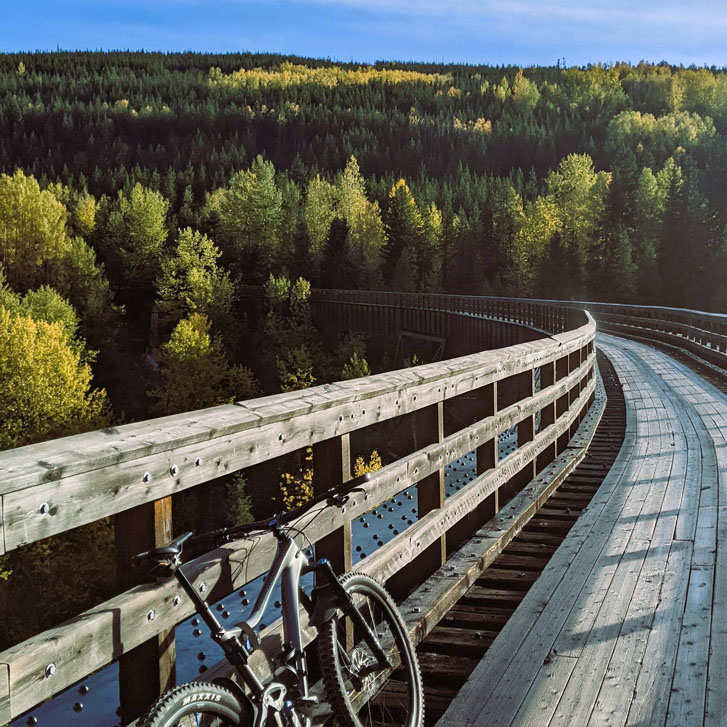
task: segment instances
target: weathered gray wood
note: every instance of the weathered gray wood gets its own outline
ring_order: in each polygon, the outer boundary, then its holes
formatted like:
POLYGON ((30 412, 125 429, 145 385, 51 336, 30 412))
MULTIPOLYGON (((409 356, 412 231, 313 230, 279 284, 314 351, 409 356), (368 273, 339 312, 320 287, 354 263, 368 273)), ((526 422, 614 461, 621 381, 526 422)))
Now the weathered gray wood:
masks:
MULTIPOLYGON (((6 547, 10 549, 123 510, 141 503, 167 496, 210 479, 209 469, 217 476, 283 453, 276 448, 290 450, 290 442, 296 442, 295 451, 316 440, 316 420, 309 418, 306 423, 312 428, 301 431, 295 421, 267 425, 258 431, 248 431, 238 439, 232 437, 209 442, 202 452, 196 444, 176 450, 174 456, 164 455, 164 465, 157 479, 159 455, 126 462, 107 471, 81 474, 59 481, 12 492, 4 498, 5 534, 6 547), (258 445, 249 442, 269 442, 264 454, 249 453, 251 446, 257 453, 258 445), (151 474, 151 482, 144 482, 146 473, 151 474), (292 432, 286 436, 283 427, 289 427, 292 432), (173 464, 178 468, 171 474, 173 464), (47 510, 40 508, 45 503, 47 510)), ((460 440, 475 438, 459 456, 475 448, 478 436, 483 441, 515 424, 522 417, 533 413, 552 401, 554 397, 573 388, 587 373, 595 360, 592 356, 585 364, 562 381, 523 402, 519 402, 475 427, 462 430, 460 440)), ((428 392, 417 389, 411 395, 413 405, 420 406, 436 396, 446 396, 449 384, 444 384, 439 391, 428 392)), ((394 399, 398 408, 403 409, 399 399, 394 399)))
MULTIPOLYGON (((338 486, 351 479, 351 467, 350 436, 346 434, 341 436, 318 443, 313 448, 313 464, 316 475, 314 486, 319 493, 338 486)), ((351 569, 352 559, 351 521, 348 520, 339 527, 319 540, 316 549, 316 558, 327 557, 336 572, 346 572, 351 569)))
POLYGON ((705 724, 709 727, 718 727, 727 712, 727 691, 724 686, 727 682, 727 620, 719 615, 727 613, 727 404, 723 404, 710 418, 713 424, 711 432, 715 446, 715 453, 717 465, 717 550, 715 560, 713 607, 714 616, 711 629, 705 724))
MULTIPOLYGON (((639 581, 647 555, 656 555, 649 547, 656 520, 654 514, 659 512, 667 484, 658 478, 661 451, 668 455, 666 474, 670 466, 671 450, 666 450, 660 435, 660 419, 647 410, 649 420, 647 428, 652 447, 643 460, 635 482, 654 483, 644 493, 629 497, 620 517, 621 521, 632 519, 618 530, 629 536, 612 540, 614 547, 609 550, 608 557, 618 562, 606 591, 600 597, 591 595, 590 603, 599 602, 593 622, 570 647, 569 654, 578 658, 572 677, 562 695, 557 715, 552 720, 551 725, 589 724, 594 726, 608 724, 613 718, 618 724, 621 711, 627 712, 633 688, 621 682, 627 668, 632 665, 629 656, 640 651, 640 640, 653 617, 653 611, 658 601, 658 585, 653 578, 639 581), (640 599, 652 608, 647 614, 641 613, 636 605, 631 612, 633 601, 640 599), (641 589, 637 594, 637 583, 641 589)), ((573 630, 567 622, 563 630, 572 634, 573 630)), ((554 648, 558 653, 561 641, 557 641, 554 648)))
MULTIPOLYGON (((143 714, 148 706, 162 693, 176 684, 176 648, 173 628, 162 632, 122 656, 119 661, 119 683, 120 715, 122 722, 127 723, 143 714)), ((172 504, 171 497, 145 504, 115 516, 116 549, 118 582, 121 589, 127 589, 139 583, 138 574, 130 567, 133 556, 137 553, 164 545, 173 539, 172 522, 172 504)))
MULTIPOLYGON (((565 417, 553 427, 551 432, 542 432, 531 442, 512 453, 500 462, 497 467, 471 481, 468 487, 452 495, 444 507, 425 516, 360 563, 362 570, 386 580, 412 559, 421 553, 455 523, 474 509, 477 505, 510 480, 521 470, 523 466, 547 446, 558 433, 567 430, 570 424, 569 419, 565 417)), ((575 404, 574 410, 578 410, 578 405, 586 402, 595 385, 593 380, 575 404)))
MULTIPOLYGON (((446 560, 446 537, 442 535, 429 546, 421 551, 415 562, 414 559, 398 571, 395 578, 388 585, 395 598, 408 593, 422 580, 423 575, 436 571, 446 560)), ((417 411, 413 416, 413 424, 415 444, 419 442, 423 444, 440 443, 444 442, 444 422, 443 401, 436 405, 417 411)), ((438 468, 417 483, 417 495, 418 517, 421 519, 428 513, 444 507, 445 493, 444 462, 438 468)))
MULTIPOLYGON (((491 564, 584 457, 585 449, 579 447, 573 449, 543 470, 532 486, 517 496, 494 518, 483 527, 462 547, 448 558, 447 568, 440 569, 419 586, 399 607, 413 642, 417 645, 432 630, 450 608, 475 582, 485 568, 491 564)), ((254 654, 250 664, 263 678, 270 675, 269 665, 263 655, 270 657, 280 650, 282 628, 279 620, 263 631, 263 652, 254 654)), ((599 396, 599 403, 589 414, 578 432, 585 439, 591 439, 605 409, 605 401, 599 396)), ((227 661, 221 661, 205 673, 205 679, 231 675, 227 661)), ((301 609, 301 622, 304 627, 304 645, 311 642, 316 632, 309 627, 306 613, 301 609)), ((373 576, 381 580, 383 574, 372 572, 373 576)), ((356 568, 367 572, 366 568, 356 568)))
MULTIPOLYGON (((592 320, 581 327, 543 340, 520 344, 493 353, 479 354, 353 382, 340 383, 68 438, 0 454, 5 477, 0 492, 2 511, 2 547, 8 549, 172 494, 228 472, 332 439, 346 437, 351 430, 428 407, 523 372, 532 377, 532 369, 583 348, 595 333, 592 320)), ((168 629, 192 611, 173 583, 139 587, 79 616, 67 625, 52 629, 0 655, 8 681, 11 714, 15 715, 168 629), (46 668, 53 663, 54 674, 46 677, 46 668)), ((561 383, 430 447, 424 448, 378 472, 363 494, 352 499, 345 515, 334 511, 319 517, 308 531, 315 541, 349 524, 350 520, 409 484, 428 476, 475 447, 489 432, 489 438, 582 384, 593 363, 592 359, 561 383)), ((188 566, 193 578, 206 583, 213 599, 258 576, 268 566, 275 544, 265 536, 254 543, 236 543, 188 566)), ((555 426, 503 463, 493 481, 511 479, 513 471, 576 420, 588 400, 586 388, 571 411, 555 426)), ((465 500, 454 498, 441 512, 439 536, 465 513, 465 500)), ((480 481, 479 497, 472 500, 474 506, 486 495, 488 484, 480 481)))
MULTIPOLYGON (((513 724, 519 727, 541 727, 549 722, 558 707, 561 695, 570 678, 577 661, 575 658, 558 655, 553 655, 543 667, 538 674, 513 720, 513 724)), ((493 727, 497 722, 492 721, 493 727)), ((493 720, 498 720, 496 715, 493 720)))
POLYGON ((711 624, 714 568, 693 566, 690 571, 686 605, 681 625, 680 637, 666 723, 667 727, 673 727, 703 723, 705 709, 709 646, 709 639, 711 624))
MULTIPOLYGON (((313 437, 306 444, 346 433, 391 416, 397 416, 545 363, 557 353, 574 351, 595 333, 595 324, 590 322, 581 328, 536 342, 418 367, 401 372, 391 372, 352 382, 341 382, 239 403, 64 438, 0 453, 0 462, 5 476, 2 485, 2 494, 129 462, 147 458, 147 471, 161 476, 176 459, 181 470, 180 450, 200 452, 204 461, 204 449, 216 438, 232 437, 228 444, 254 449, 247 453, 251 464, 301 447, 291 440, 297 433, 289 420, 299 417, 307 417, 306 428, 313 437), (251 430, 257 434, 251 440, 243 435, 251 430)), ((208 472, 206 480, 216 475, 208 472)))
MULTIPOLYGON (((627 441, 611 470, 611 475, 575 526, 542 575, 537 585, 525 598, 522 604, 463 689, 443 720, 441 724, 473 724, 480 709, 485 707, 489 714, 514 714, 528 690, 530 681, 522 683, 520 662, 542 664, 550 652, 554 637, 558 633, 569 611, 542 605, 550 603, 570 564, 578 557, 583 568, 588 560, 594 564, 600 552, 599 537, 595 532, 598 524, 606 531, 611 526, 600 519, 629 463, 636 441, 627 441), (536 629, 532 628, 532 618, 542 613, 535 623, 536 629), (508 709, 501 701, 506 699, 511 700, 508 709), (502 680, 512 669, 512 678, 502 680)), ((563 594, 564 601, 573 600, 582 586, 582 581, 569 580, 563 594)), ((612 524, 618 516, 618 511, 609 516, 612 524)), ((627 410, 627 415, 632 426, 633 411, 627 410)), ((530 675, 531 680, 537 672, 536 668, 530 675)))
POLYGON ((12 716, 10 701, 9 670, 8 666, 5 664, 0 664, 0 723, 5 724, 11 720, 12 716))
MULTIPOLYGON (((139 587, 81 615, 68 624, 48 631, 0 654, 0 663, 10 664, 13 715, 18 714, 76 681, 190 615, 193 609, 183 597, 178 606, 172 606, 173 599, 180 593, 173 581, 156 586, 139 587), (51 680, 44 677, 45 667, 54 662, 57 670, 51 680), (155 611, 154 621, 148 621, 147 613, 155 611)), ((274 544, 272 536, 262 536, 251 545, 246 541, 233 543, 189 565, 197 583, 204 581, 210 587, 214 586, 220 597, 265 572, 272 559, 274 544), (252 547, 254 557, 247 558, 252 547)), ((448 500, 446 508, 433 514, 437 525, 429 530, 419 522, 417 531, 426 530, 419 539, 419 548, 425 547, 442 535, 451 524, 464 515, 521 467, 569 424, 566 416, 549 431, 541 432, 535 440, 503 460, 497 468, 448 500)), ((353 496, 344 515, 332 508, 319 515, 307 530, 310 539, 317 540, 405 487, 406 482, 417 479, 427 457, 393 465, 374 474, 365 494, 353 496), (387 489, 381 489, 377 480, 388 481, 387 489)), ((413 526, 364 561, 364 570, 381 575, 393 575, 407 560, 403 554, 417 552, 413 526), (373 558, 391 561, 379 568, 367 562, 373 558), (403 535, 412 542, 402 547, 403 535)), ((455 459, 472 449, 472 445, 460 453, 450 446, 450 458, 455 459)), ((590 388, 581 393, 581 405, 587 401, 590 388)), ((305 526, 311 516, 303 516, 301 526, 305 526)), ((436 460, 431 466, 440 467, 436 460)))
MULTIPOLYGON (((709 638, 724 638, 714 627, 727 613, 712 614, 723 599, 712 597, 714 563, 719 554, 720 505, 716 495, 727 490, 727 458, 718 466, 712 433, 727 429, 724 417, 708 423, 707 417, 723 417, 727 407, 723 396, 686 369, 650 349, 605 338, 623 383, 627 404, 627 442, 601 489, 566 539, 440 723, 467 725, 521 724, 530 691, 542 683, 561 685, 553 697, 558 706, 542 725, 664 725, 669 704, 669 725, 702 725, 706 709, 712 724, 719 724, 725 713, 717 711, 725 681, 709 683, 708 660, 716 654, 709 638), (673 541, 675 532, 691 533, 694 541, 673 541), (558 660, 569 656, 576 665, 558 660), (715 709, 708 705, 714 693, 715 709)), ((724 674, 727 659, 717 660, 717 673, 724 674)))

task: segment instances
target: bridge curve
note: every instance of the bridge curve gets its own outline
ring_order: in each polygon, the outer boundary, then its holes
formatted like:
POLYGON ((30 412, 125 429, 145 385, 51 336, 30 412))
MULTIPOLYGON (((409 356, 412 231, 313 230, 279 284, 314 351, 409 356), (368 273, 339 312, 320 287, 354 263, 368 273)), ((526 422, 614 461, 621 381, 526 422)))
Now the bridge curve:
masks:
MULTIPOLYGON (((453 310, 407 306, 416 326, 436 319, 448 321, 449 336, 460 337, 469 355, 398 371, 77 435, 0 453, 0 513, 0 554, 110 515, 115 521, 121 587, 129 590, 0 654, 0 724, 10 721, 97 670, 119 660, 122 723, 131 722, 175 676, 174 626, 193 613, 176 581, 135 586, 128 565, 132 554, 169 540, 172 529, 170 496, 240 469, 261 467, 311 447, 317 484, 324 490, 351 477, 354 438, 397 424, 396 458, 374 473, 363 494, 352 497, 345 510, 301 524, 317 551, 342 571, 352 569, 352 521, 412 486, 416 492, 417 512, 410 525, 357 564, 357 569, 374 574, 402 597, 443 564, 450 549, 516 497, 537 472, 548 469, 578 429, 595 399, 596 384, 593 318, 579 310, 517 302, 488 303, 489 316, 474 315, 451 296, 453 310), (476 461, 476 475, 466 488, 445 500, 444 469, 470 452, 476 461), (500 348, 488 351, 493 326, 502 332, 504 320, 516 334, 500 348), (512 446, 504 450, 499 445, 503 433, 512 432, 512 446)), ((215 601, 242 587, 268 570, 275 547, 273 536, 262 536, 252 552, 243 540, 188 563, 187 575, 215 601)), ((261 633, 264 651, 254 653, 250 663, 264 677, 271 667, 267 657, 282 650, 280 618, 261 633)), ((411 628, 414 635, 424 632, 435 604, 411 628)), ((306 625, 303 641, 312 642, 316 630, 306 625)), ((386 309, 398 317, 402 312, 392 305, 386 309)), ((533 504, 522 503, 532 516, 533 504)))
POLYGON ((465 727, 588 725, 676 726, 723 725, 727 704, 727 431, 727 396, 684 365, 650 346, 599 333, 596 344, 609 356, 621 381, 627 409, 626 439, 615 463, 594 498, 438 724, 465 727))
MULTIPOLYGON (((434 571, 461 541, 477 530, 482 550, 474 563, 469 553, 453 578, 441 579, 423 596, 414 591, 407 602, 418 604, 406 617, 414 638, 421 639, 453 598, 462 593, 582 457, 604 405, 595 374, 594 322, 577 303, 445 296, 327 291, 315 293, 315 306, 345 324, 352 315, 446 334, 473 352, 484 350, 495 332, 500 348, 411 369, 87 434, 0 453, 5 478, 0 489, 0 553, 110 514, 116 521, 120 558, 167 537, 172 525, 168 515, 170 494, 204 483, 224 473, 270 461, 312 445, 317 473, 328 484, 350 478, 352 436, 396 418, 406 422, 403 454, 376 474, 361 502, 354 501, 347 515, 317 523, 309 535, 340 568, 351 568, 351 521, 413 482, 418 484, 419 520, 362 562, 360 567, 380 577, 403 596, 434 571), (444 467, 468 452, 476 453, 476 478, 461 492, 444 503, 444 467), (505 431, 514 431, 515 451, 500 451, 498 439, 505 431), (136 525, 141 514, 147 523, 142 533, 136 525)), ((128 715, 139 709, 140 688, 156 681, 156 689, 174 676, 171 630, 190 610, 178 600, 175 583, 131 587, 120 596, 0 654, 0 725, 95 670, 120 658, 122 665, 122 710, 126 688, 128 715), (145 657, 135 647, 145 644, 145 657)), ((725 368, 727 333, 725 317, 700 317, 699 313, 589 306, 601 325, 624 335, 649 337, 725 368)), ((266 570, 273 544, 263 539, 252 558, 233 544, 189 565, 194 580, 207 583, 213 598, 232 592, 266 570)), ((279 627, 274 624, 265 632, 272 649, 279 643, 279 627)))

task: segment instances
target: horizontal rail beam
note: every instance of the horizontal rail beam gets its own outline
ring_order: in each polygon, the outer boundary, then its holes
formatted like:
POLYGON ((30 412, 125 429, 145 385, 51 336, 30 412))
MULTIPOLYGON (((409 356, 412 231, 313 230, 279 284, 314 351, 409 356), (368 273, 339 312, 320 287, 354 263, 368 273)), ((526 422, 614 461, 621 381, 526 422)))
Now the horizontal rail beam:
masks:
POLYGON ((7 476, 2 489, 4 551, 20 546, 181 491, 219 476, 298 450, 315 443, 429 406, 547 363, 580 349, 596 332, 592 322, 573 332, 562 333, 552 338, 391 373, 274 396, 172 418, 125 427, 121 436, 96 432, 0 453, 0 467, 7 476), (69 461, 85 462, 87 469, 62 465, 69 461), (51 469, 58 478, 47 481, 51 469))

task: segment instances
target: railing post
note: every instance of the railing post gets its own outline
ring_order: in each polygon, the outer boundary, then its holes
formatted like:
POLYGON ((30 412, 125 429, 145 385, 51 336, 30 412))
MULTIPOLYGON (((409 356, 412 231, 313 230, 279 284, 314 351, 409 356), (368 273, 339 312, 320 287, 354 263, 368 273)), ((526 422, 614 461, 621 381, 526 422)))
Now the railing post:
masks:
MULTIPOLYGON (((314 491, 321 492, 341 484, 351 479, 350 435, 344 434, 313 445, 314 491)), ((347 522, 343 526, 320 540, 316 544, 316 558, 326 557, 337 573, 343 573, 352 569, 352 552, 351 523, 347 522)))
MULTIPOLYGON (((505 489, 506 499, 509 500, 534 478, 536 473, 536 461, 532 460, 513 476, 507 484, 505 489)), ((534 390, 534 370, 530 369, 514 377, 514 401, 520 402, 533 396, 534 390)), ((530 414, 517 424, 517 432, 518 448, 534 440, 535 428, 535 419, 534 414, 530 414)))
MULTIPOLYGON (((438 403, 417 411, 414 415, 414 424, 416 428, 417 441, 416 446, 420 448, 426 445, 443 441, 444 437, 443 402, 438 403)), ((435 472, 421 481, 417 484, 418 502, 418 514, 419 518, 434 510, 441 508, 444 503, 444 468, 442 467, 435 472)), ((446 546, 445 537, 443 536, 422 553, 422 566, 431 567, 432 571, 440 567, 446 560, 446 546)))
MULTIPOLYGON (((541 391, 555 384, 556 378, 556 369, 555 362, 550 362, 541 366, 541 391)), ((556 422, 556 402, 552 402, 541 409, 540 430, 542 431, 556 422)), ((542 452, 538 455, 536 463, 536 474, 544 467, 555 459, 557 447, 555 441, 542 452)))
MULTIPOLYGON (((176 683, 176 654, 174 628, 163 632, 125 654, 119 660, 119 691, 121 724, 126 724, 138 718, 161 693, 176 683)), ((140 505, 115 515, 115 530, 118 582, 125 591, 140 582, 132 568, 132 559, 135 554, 164 544, 172 539, 172 497, 165 497, 154 502, 140 505)))
MULTIPOLYGON (((446 536, 442 535, 419 555, 407 566, 400 570, 386 584, 396 598, 403 598, 429 575, 437 570, 446 560, 446 536)), ((418 449, 434 443, 444 441, 444 431, 443 402, 439 402, 413 412, 411 416, 414 433, 414 446, 418 449)), ((417 483, 418 507, 418 517, 421 518, 431 511, 442 508, 444 504, 444 466, 417 483)))
MULTIPOLYGON (((498 437, 494 436, 488 441, 479 446, 476 451, 476 476, 483 474, 497 465, 498 453, 498 437)), ((496 415, 497 411, 497 381, 479 389, 481 419, 496 415)), ((495 490, 492 494, 480 503, 477 508, 477 516, 478 524, 483 524, 496 515, 499 510, 499 490, 495 490)))

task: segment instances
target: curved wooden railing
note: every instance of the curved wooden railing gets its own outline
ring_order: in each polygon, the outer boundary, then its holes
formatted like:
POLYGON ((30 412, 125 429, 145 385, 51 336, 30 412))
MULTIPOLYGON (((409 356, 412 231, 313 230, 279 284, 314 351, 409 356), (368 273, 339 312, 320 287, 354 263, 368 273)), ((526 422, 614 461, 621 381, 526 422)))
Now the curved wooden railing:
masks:
MULTIPOLYGON (((413 368, 78 435, 0 453, 0 512, 0 553, 105 517, 115 517, 120 562, 127 562, 130 554, 170 537, 170 495, 223 476, 312 446, 317 487, 326 488, 351 477, 351 437, 394 419, 406 416, 396 460, 374 473, 363 494, 353 497, 343 513, 331 508, 306 529, 307 535, 340 568, 351 568, 351 521, 416 482, 419 494, 419 520, 356 565, 403 593, 441 566, 447 548, 487 520, 563 450, 593 401, 595 385, 594 319, 582 312, 548 304, 450 296, 415 301, 377 292, 375 303, 339 291, 316 294, 316 314, 372 316, 390 315, 398 308, 417 310, 421 326, 449 325, 447 335, 462 349, 488 349, 493 328, 487 318, 514 323, 510 335, 526 342, 413 368), (472 450, 477 453, 477 478, 466 487, 444 501, 444 467, 472 450), (498 453, 498 435, 516 425, 518 449, 506 456, 498 453)), ((172 628, 193 612, 175 582, 138 586, 0 654, 0 725, 118 658, 122 660, 122 700, 156 676, 163 687, 174 672, 172 628)), ((262 574, 269 565, 274 548, 273 538, 262 536, 252 550, 248 541, 234 543, 190 563, 189 574, 199 587, 204 583, 211 599, 220 598, 262 574)), ((276 644, 278 625, 266 628, 263 643, 276 644)), ((129 717, 139 705, 124 707, 129 717)), ((256 662, 264 672, 265 659, 256 662)))
POLYGON ((701 361, 717 367, 722 370, 727 370, 727 315, 710 313, 692 310, 658 307, 636 306, 596 303, 582 304, 589 309, 598 322, 600 330, 646 342, 655 342, 671 349, 677 349, 701 361))
POLYGON ((355 303, 373 306, 397 306, 419 311, 420 318, 426 316, 425 311, 456 311, 500 319, 551 332, 575 327, 583 311, 588 311, 597 323, 599 330, 642 341, 658 343, 686 353, 701 361, 727 371, 727 315, 694 310, 667 307, 579 301, 469 296, 452 296, 440 294, 393 293, 381 291, 326 291, 315 291, 315 300, 337 302, 341 305, 355 303), (570 316, 562 314, 563 307, 570 311, 570 316))

